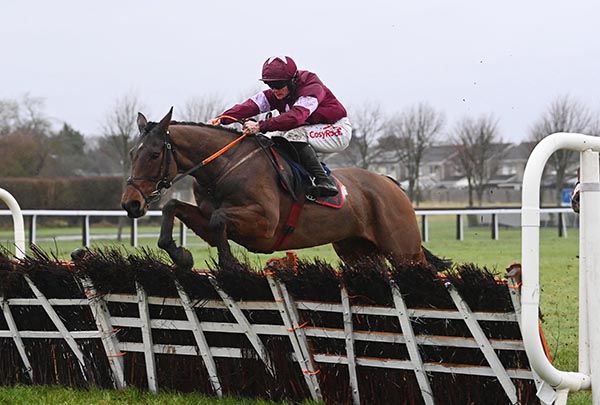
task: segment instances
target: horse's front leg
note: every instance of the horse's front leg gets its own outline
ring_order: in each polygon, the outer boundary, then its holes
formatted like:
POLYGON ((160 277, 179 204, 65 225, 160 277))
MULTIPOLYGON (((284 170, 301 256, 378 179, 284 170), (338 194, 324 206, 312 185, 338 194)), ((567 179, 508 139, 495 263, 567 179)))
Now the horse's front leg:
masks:
POLYGON ((158 246, 167 252, 169 256, 178 268, 183 269, 191 269, 193 265, 193 257, 187 249, 181 246, 177 246, 172 236, 174 223, 174 218, 177 218, 198 235, 210 244, 214 243, 209 233, 208 220, 197 206, 182 202, 176 199, 172 199, 166 203, 162 210, 163 214, 163 218, 158 242, 158 246))

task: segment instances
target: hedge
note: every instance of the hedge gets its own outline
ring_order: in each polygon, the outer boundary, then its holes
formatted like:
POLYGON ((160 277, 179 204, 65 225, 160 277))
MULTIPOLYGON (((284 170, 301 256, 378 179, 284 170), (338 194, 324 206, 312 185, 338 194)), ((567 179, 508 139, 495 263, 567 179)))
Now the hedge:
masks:
POLYGON ((66 210, 75 209, 79 210, 92 209, 120 209, 120 202, 124 181, 121 176, 96 176, 92 177, 27 178, 20 178, 12 177, 0 178, 0 187, 6 189, 15 197, 22 209, 62 209, 66 210))

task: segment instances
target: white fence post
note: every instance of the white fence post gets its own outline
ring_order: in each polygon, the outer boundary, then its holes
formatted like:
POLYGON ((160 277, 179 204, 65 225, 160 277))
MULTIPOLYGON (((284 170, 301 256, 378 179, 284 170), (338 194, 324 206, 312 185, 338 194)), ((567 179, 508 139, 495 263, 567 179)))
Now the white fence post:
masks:
POLYGON ((136 285, 138 304, 139 314, 141 322, 142 342, 143 340, 144 350, 145 364, 147 375, 147 382, 150 391, 154 393, 158 392, 158 387, 156 375, 156 362, 154 352, 154 347, 152 335, 152 329, 147 294, 142 285, 136 281, 135 285, 136 285))
POLYGON ((580 333, 579 350, 579 362, 580 372, 592 375, 592 402, 596 404, 600 403, 600 386, 596 386, 594 391, 594 384, 600 384, 600 324, 597 318, 600 310, 600 297, 598 290, 600 283, 600 250, 597 246, 600 234, 598 228, 600 224, 600 190, 599 155, 597 151, 585 150, 581 155, 581 192, 580 225, 584 227, 580 231, 580 318, 579 329, 580 333))
POLYGON ((456 217, 456 239, 462 241, 464 240, 464 215, 460 214, 459 213, 456 217))
POLYGON ((25 236, 23 215, 20 206, 16 200, 9 192, 4 189, 0 188, 0 199, 9 207, 13 220, 15 240, 15 256, 18 258, 25 258, 25 236))
POLYGON ((22 360, 25 370, 28 374, 32 384, 35 383, 32 367, 30 363, 29 359, 27 355, 27 351, 24 344, 8 303, 2 295, 0 295, 0 302, 5 319, 8 327, 11 332, 13 340, 17 348, 19 354, 22 360))
POLYGON ((428 216, 423 214, 421 217, 421 227, 422 241, 424 242, 428 242, 429 240, 429 231, 428 220, 428 216))
POLYGON ((284 284, 274 279, 273 275, 267 274, 266 276, 276 304, 287 331, 291 344, 305 380, 311 394, 312 399, 316 401, 321 401, 323 400, 317 375, 318 371, 316 367, 306 340, 306 336, 302 333, 302 329, 298 323, 299 321, 297 313, 297 309, 286 290, 284 284))
POLYGON ((88 304, 96 323, 101 339, 112 373, 114 383, 116 388, 121 389, 126 387, 123 355, 126 354, 119 350, 119 342, 116 336, 116 332, 112 326, 110 318, 110 314, 106 303, 101 296, 99 296, 90 277, 85 276, 80 278, 85 294, 88 300, 88 304))
POLYGON ((82 245, 86 247, 90 247, 91 245, 90 232, 90 228, 89 215, 84 215, 82 219, 82 245))
POLYGON ((68 329, 43 293, 40 291, 27 274, 22 275, 37 299, 59 332, 78 360, 80 369, 83 377, 86 382, 88 381, 88 376, 85 361, 85 357, 81 349, 68 329))
POLYGON ((218 397, 222 397, 223 393, 220 380, 217 373, 217 368, 205 335, 191 300, 179 282, 180 281, 175 280, 175 285, 181 300, 182 305, 184 309, 198 347, 198 350, 206 368, 212 388, 218 397))
POLYGON ((354 337, 353 326, 352 311, 348 294, 346 289, 342 284, 341 289, 341 299, 343 310, 343 316, 344 330, 346 349, 346 353, 350 385, 352 393, 353 404, 360 405, 360 397, 357 373, 357 369, 356 358, 354 348, 354 337))
POLYGON ((390 278, 389 284, 392 294, 394 303, 395 311, 397 315, 405 341, 406 346, 414 371, 416 379, 420 388, 424 403, 427 405, 434 405, 433 391, 430 384, 428 376, 427 376, 419 350, 415 334, 411 324, 407 306, 395 281, 390 278))
POLYGON ((600 202, 600 184, 598 180, 598 153, 592 151, 600 151, 600 137, 588 136, 580 134, 556 133, 545 137, 532 152, 525 169, 522 192, 522 272, 523 276, 522 293, 522 331, 523 341, 532 369, 548 384, 558 390, 566 389, 573 391, 592 388, 593 403, 600 404, 600 386, 593 390, 594 380, 600 385, 600 325, 597 314, 600 309, 600 297, 597 293, 600 283, 598 271, 600 264, 600 252, 595 247, 600 235, 600 213, 598 209, 600 202), (544 353, 538 329, 539 302, 540 298, 539 269, 540 185, 544 167, 551 154, 560 149, 567 149, 582 152, 582 182, 580 223, 582 227, 580 234, 580 314, 580 357, 588 357, 590 361, 589 370, 585 360, 580 365, 580 372, 567 372, 556 370, 544 353), (586 329, 591 351, 587 348, 586 329))
POLYGON ((493 240, 498 240, 499 238, 499 229, 498 214, 492 214, 491 219, 491 236, 493 240))
POLYGON ((256 351, 258 355, 265 365, 270 375, 275 377, 275 372, 272 361, 269 356, 268 352, 252 325, 243 313, 239 306, 219 285, 216 279, 212 276, 207 276, 211 284, 223 301, 242 329, 244 333, 256 351))
POLYGON ((35 215, 31 215, 31 219, 29 225, 29 244, 35 244, 36 242, 37 228, 37 215, 33 214, 35 215))
POLYGON ((138 247, 138 218, 134 218, 130 220, 132 221, 131 222, 130 243, 132 247, 138 247))
POLYGON ((509 399, 511 404, 519 404, 518 400, 516 388, 499 358, 493 348, 489 340, 474 316, 467 303, 465 302, 456 289, 451 283, 447 282, 445 285, 455 305, 462 315, 466 325, 478 344, 486 360, 494 372, 495 375, 509 399))

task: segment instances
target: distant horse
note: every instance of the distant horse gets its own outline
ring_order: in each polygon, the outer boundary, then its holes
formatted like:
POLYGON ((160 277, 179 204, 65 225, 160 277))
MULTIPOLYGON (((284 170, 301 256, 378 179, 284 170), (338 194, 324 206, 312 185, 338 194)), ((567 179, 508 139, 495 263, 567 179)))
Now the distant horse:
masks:
MULTIPOLYGON (((220 266, 235 263, 228 241, 232 240, 253 252, 270 253, 282 233, 293 202, 291 196, 278 184, 278 177, 272 162, 254 137, 248 137, 208 164, 198 163, 242 135, 237 131, 219 126, 171 122, 172 110, 158 123, 148 123, 143 114, 138 114, 139 139, 137 145, 130 151, 131 171, 121 202, 129 217, 138 218, 146 214, 150 204, 159 199, 162 190, 169 187, 176 177, 188 173, 195 179, 193 188, 197 206, 174 199, 165 203, 158 246, 166 251, 178 267, 191 268, 193 264, 192 256, 185 248, 176 246, 172 233, 175 217, 212 246, 217 246, 220 266)), ((427 264, 426 251, 422 248, 420 234, 412 204, 399 186, 390 178, 358 168, 346 168, 333 171, 333 175, 347 188, 347 198, 343 208, 335 209, 311 203, 306 203, 293 232, 276 250, 299 249, 332 243, 337 255, 346 262, 375 254, 400 263, 427 264)))

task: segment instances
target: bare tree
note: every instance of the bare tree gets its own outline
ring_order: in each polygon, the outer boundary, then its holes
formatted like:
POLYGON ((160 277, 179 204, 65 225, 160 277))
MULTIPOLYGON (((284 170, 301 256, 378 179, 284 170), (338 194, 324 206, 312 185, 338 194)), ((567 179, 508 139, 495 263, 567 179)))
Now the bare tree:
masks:
POLYGON ((106 115, 106 119, 102 129, 103 135, 100 141, 107 158, 111 160, 117 164, 124 177, 129 171, 129 151, 133 144, 134 140, 138 133, 136 121, 137 114, 140 110, 141 104, 136 94, 130 93, 118 99, 106 115))
MULTIPOLYGON (((129 93, 116 100, 113 106, 106 115, 106 119, 102 130, 103 134, 99 140, 98 152, 106 156, 107 160, 111 160, 119 169, 123 177, 127 176, 130 168, 129 151, 133 145, 135 139, 139 132, 136 121, 137 114, 141 108, 141 104, 136 94, 129 93)), ((124 224, 124 219, 119 216, 118 225, 117 238, 120 242, 122 239, 124 224)))
POLYGON ((6 135, 10 133, 16 129, 19 118, 19 105, 17 101, 13 100, 0 100, 0 135, 6 135))
POLYGON ((51 131, 51 124, 43 111, 45 101, 41 98, 35 98, 26 94, 18 100, 0 100, 0 135, 2 139, 2 151, 0 158, 1 172, 8 176, 38 176, 44 174, 44 167, 52 160, 50 143, 51 131))
POLYGON ((421 103, 408 109, 390 120, 385 136, 380 141, 379 145, 380 149, 391 150, 395 151, 400 163, 406 168, 408 180, 408 196, 418 205, 420 201, 420 187, 419 182, 420 168, 425 150, 433 145, 445 122, 444 115, 425 103, 421 103))
POLYGON ((352 137, 349 146, 343 151, 335 155, 341 157, 344 162, 351 166, 357 166, 368 170, 376 160, 379 153, 377 146, 378 140, 383 134, 386 123, 386 118, 379 105, 367 103, 351 111, 350 117, 353 127, 352 137))
POLYGON ((595 136, 600 136, 600 117, 598 113, 594 113, 586 133, 587 134, 595 136))
POLYGON ((194 97, 187 100, 182 110, 181 118, 183 121, 202 122, 207 122, 221 113, 226 109, 226 105, 222 98, 215 94, 199 97, 194 97))
POLYGON ((18 129, 0 138, 0 172, 3 176, 12 177, 31 177, 43 175, 43 170, 51 158, 48 138, 45 134, 25 129, 18 129))
POLYGON ((473 192, 476 193, 479 206, 482 206, 484 190, 489 186, 490 179, 496 172, 500 161, 507 146, 501 142, 497 127, 498 121, 491 116, 482 116, 477 119, 465 118, 458 122, 453 132, 453 141, 458 153, 456 163, 459 170, 468 180, 469 206, 473 206, 473 192))
POLYGON ((44 107, 44 99, 37 97, 32 97, 26 94, 22 98, 20 104, 19 129, 29 130, 38 133, 49 133, 51 129, 51 125, 49 119, 44 115, 42 111, 44 107))
MULTIPOLYGON (((588 109, 568 96, 560 96, 552 102, 546 111, 534 124, 530 132, 532 140, 538 142, 548 135, 559 132, 570 132, 585 133, 589 131, 596 132, 598 128, 594 124, 593 116, 588 109)), ((555 193, 556 203, 560 205, 562 198, 562 192, 567 174, 568 167, 573 161, 575 156, 573 151, 563 150, 559 150, 552 155, 549 160, 549 167, 555 174, 555 193)))
POLYGON ((49 120, 43 112, 44 106, 44 101, 42 98, 32 97, 28 94, 24 94, 20 100, 0 100, 0 135, 6 135, 14 131, 26 131, 41 134, 48 134, 51 129, 51 124, 49 120))

